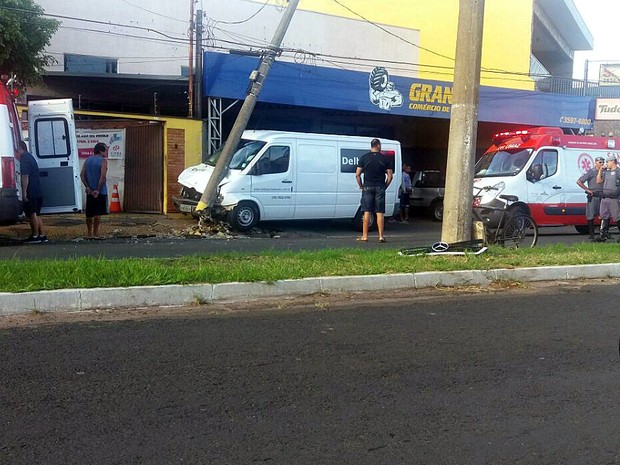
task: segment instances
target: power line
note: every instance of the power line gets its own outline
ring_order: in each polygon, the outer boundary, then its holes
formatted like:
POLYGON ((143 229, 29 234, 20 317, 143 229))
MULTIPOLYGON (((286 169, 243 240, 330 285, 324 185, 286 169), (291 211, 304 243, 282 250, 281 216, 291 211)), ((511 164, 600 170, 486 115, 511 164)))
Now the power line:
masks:
POLYGON ((182 20, 175 18, 159 13, 152 11, 134 4, 126 0, 120 0, 127 4, 133 7, 138 9, 152 14, 158 16, 168 19, 186 24, 189 22, 186 20, 182 20))
POLYGON ((269 0, 266 0, 264 4, 259 8, 260 9, 246 19, 238 21, 230 22, 225 21, 213 20, 217 23, 222 24, 235 25, 244 23, 249 21, 256 16, 269 4, 269 0))

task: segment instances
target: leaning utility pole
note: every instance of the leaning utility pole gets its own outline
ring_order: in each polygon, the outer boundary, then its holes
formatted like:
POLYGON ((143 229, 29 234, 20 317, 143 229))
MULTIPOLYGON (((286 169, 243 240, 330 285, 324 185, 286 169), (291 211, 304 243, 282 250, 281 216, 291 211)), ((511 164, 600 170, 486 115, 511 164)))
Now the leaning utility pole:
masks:
POLYGON ((251 73, 250 78, 252 84, 229 135, 206 187, 196 208, 202 218, 209 216, 216 199, 217 187, 224 177, 233 154, 241 139, 242 134, 246 127, 256 103, 263 84, 278 53, 281 44, 298 4, 300 0, 289 0, 288 6, 285 11, 271 42, 269 49, 264 52, 258 68, 251 73))
POLYGON ((473 192, 473 181, 478 121, 478 108, 484 12, 484 0, 460 0, 453 93, 448 148, 448 152, 442 233, 441 241, 451 243, 470 240, 471 236, 473 192))

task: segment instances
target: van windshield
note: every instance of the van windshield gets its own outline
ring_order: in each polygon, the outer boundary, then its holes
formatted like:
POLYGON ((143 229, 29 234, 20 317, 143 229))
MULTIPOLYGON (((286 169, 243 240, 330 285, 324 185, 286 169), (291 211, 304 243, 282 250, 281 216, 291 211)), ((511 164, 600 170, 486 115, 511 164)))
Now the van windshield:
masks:
MULTIPOLYGON (((263 141, 249 140, 242 139, 234 153, 229 164, 229 169, 236 169, 240 170, 244 169, 264 146, 267 143, 263 141)), ((223 145, 217 150, 207 159, 206 164, 211 166, 215 166, 222 152, 224 145, 223 145)))
POLYGON ((475 166, 474 177, 477 178, 491 177, 514 176, 518 174, 527 163, 533 151, 532 149, 519 150, 517 149, 514 151, 499 151, 486 153, 483 157, 479 159, 475 166))

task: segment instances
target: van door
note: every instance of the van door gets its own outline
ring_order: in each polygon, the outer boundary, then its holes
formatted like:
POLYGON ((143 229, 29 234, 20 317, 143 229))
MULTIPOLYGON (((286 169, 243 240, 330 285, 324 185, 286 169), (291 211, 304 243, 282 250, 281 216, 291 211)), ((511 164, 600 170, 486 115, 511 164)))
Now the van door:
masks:
POLYGON ((327 141, 305 141, 298 141, 296 157, 297 169, 296 199, 295 204, 294 219, 310 219, 333 218, 336 210, 337 195, 339 191, 338 180, 338 156, 336 143, 327 141))
POLYGON ((249 171, 248 175, 251 176, 251 195, 262 207, 261 220, 292 219, 295 201, 295 180, 294 161, 292 155, 292 143, 278 143, 267 148, 249 171))
POLYGON ((565 224, 567 215, 566 206, 566 187, 565 173, 566 167, 562 165, 567 160, 560 160, 558 149, 542 149, 536 155, 526 173, 528 192, 528 203, 533 217, 538 225, 560 225, 565 224))
POLYGON ((53 213, 76 212, 82 210, 82 198, 73 108, 71 99, 58 99, 54 100, 35 101, 29 102, 28 109, 30 151, 35 157, 39 166, 41 184, 43 192, 43 202, 42 213, 53 213))

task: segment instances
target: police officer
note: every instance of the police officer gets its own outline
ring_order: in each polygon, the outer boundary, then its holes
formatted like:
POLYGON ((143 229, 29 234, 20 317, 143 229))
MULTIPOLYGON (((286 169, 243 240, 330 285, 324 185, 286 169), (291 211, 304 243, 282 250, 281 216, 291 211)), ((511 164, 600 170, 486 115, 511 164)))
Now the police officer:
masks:
POLYGON ((605 158, 599 156, 595 158, 595 166, 582 175, 577 181, 577 184, 587 193, 586 216, 588 227, 589 237, 590 241, 595 239, 594 226, 595 217, 599 214, 603 187, 603 183, 596 183, 597 174, 605 168, 605 158))
POLYGON ((616 224, 619 225, 620 215, 620 205, 619 201, 620 193, 620 173, 615 156, 609 155, 606 160, 607 170, 600 170, 597 175, 596 182, 603 184, 603 195, 600 206, 600 211, 599 215, 601 219, 600 235, 598 241, 603 242, 610 238, 609 232, 610 220, 612 217, 616 224))

